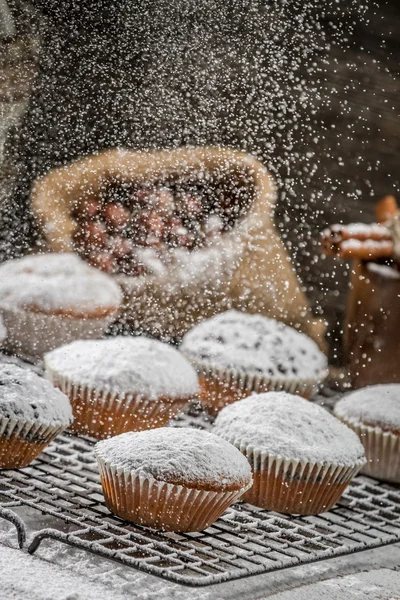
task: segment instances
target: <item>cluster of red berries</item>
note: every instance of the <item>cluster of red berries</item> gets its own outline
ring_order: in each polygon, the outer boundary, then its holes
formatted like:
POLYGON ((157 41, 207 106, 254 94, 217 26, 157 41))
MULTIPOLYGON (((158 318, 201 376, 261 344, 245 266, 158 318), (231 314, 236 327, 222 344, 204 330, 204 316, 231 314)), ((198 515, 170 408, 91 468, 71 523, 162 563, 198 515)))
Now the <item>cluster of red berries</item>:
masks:
POLYGON ((128 275, 138 276, 148 272, 148 268, 138 257, 138 248, 154 248, 159 255, 166 254, 175 248, 183 248, 189 251, 206 245, 209 239, 221 233, 226 227, 223 219, 210 211, 200 194, 184 191, 174 192, 166 187, 145 187, 132 193, 127 202, 112 198, 96 200, 88 200, 76 210, 74 216, 78 224, 74 240, 76 251, 91 264, 109 273, 124 273, 128 275))

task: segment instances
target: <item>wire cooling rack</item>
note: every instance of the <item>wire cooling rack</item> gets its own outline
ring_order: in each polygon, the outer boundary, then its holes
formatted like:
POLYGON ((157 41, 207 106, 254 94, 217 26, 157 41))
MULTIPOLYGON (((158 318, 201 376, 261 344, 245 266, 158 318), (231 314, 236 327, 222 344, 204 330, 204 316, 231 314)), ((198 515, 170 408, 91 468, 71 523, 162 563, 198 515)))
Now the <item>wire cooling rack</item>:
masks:
MULTIPOLYGON (((93 440, 66 434, 58 437, 31 466, 21 470, 0 471, 0 515, 13 523, 17 529, 20 545, 24 545, 26 534, 24 522, 17 513, 21 508, 29 507, 39 514, 47 514, 53 527, 37 531, 31 536, 28 551, 33 554, 44 539, 56 540, 180 584, 203 586, 322 560, 400 541, 400 489, 360 476, 355 479, 338 504, 329 512, 316 516, 307 517, 285 516, 240 503, 231 508, 213 525, 203 532, 185 534, 161 533, 128 523, 111 514, 105 506, 93 451, 93 440)), ((196 416, 183 416, 174 424, 202 427, 210 426, 200 413, 196 416)))

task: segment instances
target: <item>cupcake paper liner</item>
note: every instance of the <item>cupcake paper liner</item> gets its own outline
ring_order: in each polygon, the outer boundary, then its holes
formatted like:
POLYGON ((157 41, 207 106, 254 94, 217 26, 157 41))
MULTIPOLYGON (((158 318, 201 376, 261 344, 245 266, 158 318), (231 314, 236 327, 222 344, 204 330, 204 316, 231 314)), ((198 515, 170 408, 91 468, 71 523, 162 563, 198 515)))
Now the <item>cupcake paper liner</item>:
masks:
POLYGON ((99 467, 101 480, 106 504, 110 511, 123 519, 145 526, 166 531, 184 532, 204 530, 217 520, 226 509, 247 490, 249 486, 233 491, 220 492, 195 489, 159 481, 152 478, 131 473, 108 464, 100 457, 96 456, 99 467))
POLYGON ((311 515, 328 511, 339 499, 350 482, 366 462, 363 458, 351 466, 339 464, 332 464, 303 461, 292 459, 285 459, 277 455, 272 455, 244 444, 237 440, 225 438, 239 449, 248 459, 253 472, 253 486, 243 495, 242 500, 265 509, 287 514, 294 514, 311 515))
POLYGON ((105 317, 93 319, 78 319, 70 317, 55 315, 50 315, 20 310, 11 310, 1 307, 0 311, 8 333, 5 343, 5 347, 19 356, 33 358, 41 358, 43 354, 55 348, 79 339, 95 339, 103 337, 104 331, 115 318, 114 314, 105 317))
POLYGON ((6 469, 23 468, 32 462, 53 439, 67 427, 67 424, 63 425, 55 425, 43 424, 12 418, 0 417, 0 469, 6 469))
POLYGON ((255 393, 261 393, 269 391, 285 391, 292 394, 296 394, 308 399, 315 393, 328 374, 327 370, 318 378, 307 378, 303 379, 286 377, 270 377, 249 374, 243 371, 232 369, 212 368, 208 363, 195 359, 189 354, 184 353, 199 374, 201 387, 200 400, 211 412, 217 412, 227 405, 255 393))
POLYGON ((121 397, 118 393, 98 390, 90 386, 76 385, 66 378, 52 371, 46 366, 46 376, 52 384, 68 396, 73 409, 74 421, 70 428, 74 432, 100 439, 117 435, 129 431, 139 431, 163 426, 171 420, 189 402, 188 398, 171 400, 160 398, 156 400, 152 400, 133 394, 126 394, 121 397))
POLYGON ((400 435, 387 431, 382 430, 379 426, 373 427, 354 420, 347 420, 341 415, 336 415, 343 422, 357 433, 364 447, 367 461, 362 470, 363 474, 379 479, 395 483, 400 483, 400 435))

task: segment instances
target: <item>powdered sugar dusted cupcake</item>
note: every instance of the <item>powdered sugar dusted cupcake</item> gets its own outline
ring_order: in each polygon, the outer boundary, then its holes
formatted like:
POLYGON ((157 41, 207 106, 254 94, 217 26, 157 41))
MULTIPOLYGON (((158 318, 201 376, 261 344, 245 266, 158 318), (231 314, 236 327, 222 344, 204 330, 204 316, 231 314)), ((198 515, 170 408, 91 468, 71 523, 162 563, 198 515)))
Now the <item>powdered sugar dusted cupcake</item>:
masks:
POLYGON ((364 449, 356 434, 328 412, 324 408, 285 392, 270 392, 249 397, 223 409, 216 419, 214 432, 233 444, 247 457, 252 468, 254 482, 252 488, 243 496, 243 500, 266 509, 284 513, 315 514, 328 510, 336 503, 351 480, 365 463, 364 449))
POLYGON ((366 387, 348 394, 336 404, 334 411, 335 415, 356 432, 364 446, 367 459, 367 463, 363 469, 364 473, 373 477, 393 482, 400 483, 400 384, 381 384, 366 387))
POLYGON ((45 355, 46 375, 53 384, 68 395, 72 404, 75 418, 73 428, 76 432, 101 438, 129 431, 154 428, 164 425, 180 411, 199 392, 198 379, 195 370, 180 352, 167 344, 144 337, 131 337, 121 336, 99 340, 81 340, 61 347, 45 355))
POLYGON ((106 503, 109 509, 122 518, 143 525, 163 530, 182 531, 201 531, 211 524, 251 485, 251 472, 248 462, 239 451, 227 442, 211 433, 191 428, 162 428, 144 432, 130 432, 98 443, 95 449, 106 503))
POLYGON ((7 347, 18 354, 33 356, 41 356, 48 350, 76 339, 102 337, 105 328, 116 318, 122 299, 122 292, 114 280, 107 275, 88 265, 73 253, 33 255, 10 261, 0 265, 0 310, 8 332, 7 347))
POLYGON ((216 316, 199 324, 184 336, 181 350, 191 361, 198 370, 200 377, 202 402, 213 411, 217 411, 227 404, 247 396, 253 392, 264 392, 270 390, 284 390, 304 396, 309 397, 327 374, 327 359, 314 342, 305 335, 275 320, 259 315, 253 315, 232 310, 216 316))
POLYGON ((0 468, 21 468, 26 466, 41 453, 44 448, 62 431, 72 423, 72 410, 67 397, 47 381, 28 369, 24 369, 13 364, 0 364, 0 468))

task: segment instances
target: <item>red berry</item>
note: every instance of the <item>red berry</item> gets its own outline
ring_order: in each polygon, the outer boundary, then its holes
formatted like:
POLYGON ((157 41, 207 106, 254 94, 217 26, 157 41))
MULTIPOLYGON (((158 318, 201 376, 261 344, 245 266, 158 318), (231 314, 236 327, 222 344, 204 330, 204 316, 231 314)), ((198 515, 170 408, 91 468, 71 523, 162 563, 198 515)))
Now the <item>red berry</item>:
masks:
POLYGON ((93 219, 100 213, 101 209, 101 203, 95 200, 88 200, 83 206, 81 211, 84 218, 91 219, 93 219))
POLYGON ((164 218, 170 217, 174 212, 175 208, 175 204, 174 197, 171 191, 167 188, 158 188, 154 193, 152 197, 154 209, 164 218))
POLYGON ((154 187, 149 187, 147 188, 142 188, 135 191, 131 196, 130 203, 133 209, 147 209, 151 207, 152 203, 152 199, 154 192, 154 187))
POLYGON ((106 228, 101 222, 85 221, 75 236, 75 241, 80 249, 83 251, 89 251, 98 248, 104 247, 107 239, 106 228))
POLYGON ((90 254, 88 258, 88 262, 93 266, 105 272, 110 274, 115 273, 117 269, 117 265, 115 260, 109 253, 104 251, 94 252, 90 254))
POLYGON ((129 209, 119 204, 115 203, 108 203, 104 208, 103 212, 104 218, 107 224, 111 229, 116 230, 120 230, 127 226, 131 217, 129 209))
POLYGON ((164 222, 161 216, 155 211, 145 211, 137 214, 135 217, 132 224, 133 234, 133 240, 135 245, 144 246, 151 246, 158 245, 159 241, 162 239, 164 231, 164 222))
POLYGON ((202 220, 204 213, 203 204, 201 198, 191 193, 187 192, 181 192, 177 198, 177 203, 180 215, 183 219, 188 220, 202 220))
POLYGON ((125 238, 121 236, 110 236, 108 241, 107 246, 111 253, 113 257, 119 260, 125 259, 123 257, 129 256, 132 252, 133 245, 131 240, 125 238))

